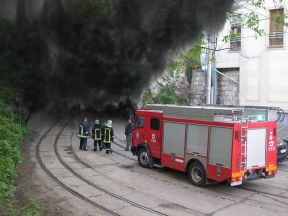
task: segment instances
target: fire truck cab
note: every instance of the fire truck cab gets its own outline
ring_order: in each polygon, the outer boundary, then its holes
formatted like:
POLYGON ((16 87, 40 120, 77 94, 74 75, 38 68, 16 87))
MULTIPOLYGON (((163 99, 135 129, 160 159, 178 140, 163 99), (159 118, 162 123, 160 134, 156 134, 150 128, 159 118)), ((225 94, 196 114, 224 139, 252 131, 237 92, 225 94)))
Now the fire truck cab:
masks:
POLYGON ((240 185, 248 179, 252 179, 274 177, 277 171, 277 145, 276 124, 275 119, 277 114, 272 110, 263 108, 223 107, 183 107, 171 105, 148 105, 145 109, 136 111, 135 116, 132 138, 132 146, 131 150, 133 154, 138 156, 138 161, 141 166, 146 167, 166 167, 188 173, 193 185, 204 186, 211 181, 222 182, 226 182, 233 186, 240 185))

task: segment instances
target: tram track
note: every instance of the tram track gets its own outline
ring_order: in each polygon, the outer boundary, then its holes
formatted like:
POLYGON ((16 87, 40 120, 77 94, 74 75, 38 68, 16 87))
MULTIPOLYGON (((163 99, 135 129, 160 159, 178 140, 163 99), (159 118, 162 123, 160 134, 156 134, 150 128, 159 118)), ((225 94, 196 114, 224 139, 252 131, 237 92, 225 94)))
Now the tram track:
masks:
MULTIPOLYGON (((36 158, 43 171, 54 181, 60 186, 64 189, 80 199, 110 215, 115 215, 119 216, 119 214, 92 200, 69 187, 53 174, 46 166, 41 157, 41 153, 40 149, 41 145, 45 139, 49 138, 56 137, 53 143, 53 148, 57 158, 62 165, 69 171, 76 176, 89 185, 119 200, 141 209, 148 212, 152 213, 156 215, 168 215, 161 212, 156 211, 153 209, 146 207, 127 199, 101 187, 86 179, 78 173, 73 170, 62 158, 57 148, 58 141, 63 137, 62 133, 69 123, 67 122, 64 124, 59 124, 55 123, 41 136, 39 141, 36 144, 36 158), (49 134, 55 127, 61 127, 58 133, 54 135, 49 134), (65 164, 71 169, 69 169, 63 164, 65 164), (147 209, 143 209, 143 207, 147 209), (78 174, 79 176, 75 175, 78 174), (124 198, 124 200, 121 199, 124 198)), ((281 198, 288 199, 288 197, 274 193, 265 192, 244 187, 238 187, 239 189, 253 192, 255 194, 266 196, 270 196, 277 197, 281 198)), ((135 159, 119 152, 114 151, 112 152, 116 154, 126 158, 130 160, 137 161, 137 159, 135 159)), ((126 149, 121 143, 125 142, 117 137, 117 142, 113 143, 122 149, 126 149)), ((90 165, 82 161, 84 165, 94 170, 94 168, 90 165)), ((191 210, 201 214, 205 214, 196 210, 190 209, 191 210)), ((73 154, 77 157, 76 153, 72 150, 73 154)), ((70 139, 70 143, 72 147, 72 144, 70 139)), ((71 137, 72 140, 73 133, 71 137)), ((268 197, 266 198, 272 198, 268 197)))
MULTIPOLYGON (((257 190, 248 188, 244 186, 238 187, 240 189, 256 193, 265 195, 274 196, 281 198, 288 199, 288 196, 285 196, 271 193, 257 190)), ((121 154, 117 152, 114 152, 117 154, 130 159, 133 160, 137 161, 138 160, 129 157, 125 155, 121 154)), ((114 144, 115 144, 121 148, 124 149, 126 148, 122 145, 118 143, 114 142, 114 144)), ((121 142, 125 142, 119 138, 117 136, 113 136, 118 140, 121 142)), ((280 169, 279 170, 279 171, 284 172, 288 172, 288 171, 280 169)))
MULTIPOLYGON (((62 165, 74 175, 78 178, 94 188, 110 196, 126 203, 130 205, 148 212, 152 213, 156 215, 165 216, 169 216, 166 214, 161 212, 132 201, 124 197, 114 193, 90 181, 78 173, 74 170, 64 161, 59 153, 57 146, 57 143, 59 142, 54 142, 54 144, 53 148, 57 158, 62 165)), ((80 160, 73 151, 73 155, 76 157, 77 161, 78 161, 84 165, 89 168, 93 168, 91 166, 83 161, 80 160)))
POLYGON ((242 187, 237 187, 240 189, 256 193, 263 195, 262 194, 276 197, 286 199, 288 199, 288 196, 284 196, 279 194, 275 194, 267 192, 261 191, 254 189, 248 188, 244 186, 240 186, 242 187))
MULTIPOLYGON (((238 201, 227 206, 227 208, 238 204, 244 202, 248 197, 253 196, 257 194, 263 196, 264 196, 271 199, 275 201, 278 201, 279 203, 286 204, 286 203, 275 199, 270 196, 282 198, 285 199, 287 199, 288 197, 271 193, 247 188, 245 188, 245 185, 241 187, 238 187, 239 189, 249 191, 253 193, 249 195, 249 196, 242 199, 241 200, 240 202, 238 201)), ((137 161, 138 160, 129 157, 120 153, 113 151, 115 153, 126 158, 137 161)), ((125 147, 117 142, 114 141, 114 144, 123 149, 125 149, 125 147)), ((123 143, 125 142, 123 141, 117 137, 116 138, 117 140, 123 143)), ((210 213, 205 215, 213 215, 214 215, 212 211, 212 214, 210 213)), ((225 209, 226 207, 222 208, 225 209)), ((160 179, 159 179, 157 180, 162 180, 160 179)), ((222 210, 221 208, 220 210, 222 210)), ((217 211, 218 213, 218 210, 217 211)))
MULTIPOLYGON (((92 166, 88 163, 84 161, 80 158, 78 156, 73 150, 72 141, 73 134, 72 134, 70 142, 70 148, 71 146, 73 156, 75 157, 77 161, 86 167, 91 169, 95 171, 99 174, 109 179, 114 182, 118 183, 120 182, 116 182, 115 179, 111 178, 110 177, 106 175, 101 172, 97 171, 94 166, 92 166)), ((148 176, 158 181, 160 181, 159 180, 164 182, 167 183, 167 182, 160 179, 147 174, 148 173, 145 173, 138 171, 138 169, 133 168, 133 171, 137 171, 139 173, 143 175, 148 176)), ((204 215, 206 214, 202 212, 194 209, 189 208, 182 206, 179 205, 179 207, 181 207, 184 209, 188 209, 197 214, 198 215, 204 215)), ((125 155, 115 151, 116 150, 112 150, 113 154, 115 154, 114 153, 126 158, 137 161, 133 158, 129 157, 125 155)), ((120 144, 116 144, 119 146, 123 149, 125 149, 125 147, 120 144)), ((162 213, 159 215, 168 215, 163 213, 162 213)), ((93 182, 92 184, 94 184, 93 182)))
MULTIPOLYGON (((54 127, 57 126, 57 123, 54 123, 45 133, 39 140, 37 143, 36 148, 36 158, 40 166, 45 173, 55 182, 64 189, 80 199, 84 201, 110 215, 117 216, 122 216, 117 213, 116 213, 105 207, 95 202, 81 194, 74 190, 70 187, 65 184, 58 178, 47 168, 42 159, 40 153, 40 147, 44 140, 54 127)), ((65 123, 62 127, 60 131, 57 133, 56 138, 54 142, 54 146, 58 141, 60 136, 64 129, 67 125, 67 123, 65 123)))
MULTIPOLYGON (((157 181, 159 181, 170 184, 175 184, 175 182, 171 182, 167 180, 162 180, 164 179, 154 177, 154 176, 147 173, 148 172, 143 172, 143 171, 134 167, 133 166, 133 171, 137 171, 136 172, 145 176, 149 176, 149 177, 154 179, 157 181)), ((78 161, 85 166, 94 170, 96 170, 92 166, 84 161, 78 157, 76 153, 73 150, 73 154, 78 161)), ((125 155, 118 152, 114 150, 112 152, 116 154, 126 158, 134 161, 138 161, 138 160, 125 155)), ((114 141, 113 143, 122 149, 126 149, 124 148, 126 147, 114 141)), ((205 216, 205 213, 192 209, 191 210, 201 214, 204 214, 205 216)), ((102 173, 101 173, 98 171, 95 172, 99 173, 104 176, 110 179, 110 178, 102 173)), ((219 197, 222 199, 224 198, 220 196, 211 195, 215 197, 219 197)), ((72 141, 70 141, 71 148, 73 149, 72 145, 72 141)), ((118 139, 120 142, 124 142, 125 141, 121 141, 118 137, 118 139)), ((114 179, 112 179, 110 180, 114 181, 114 179)), ((188 188, 184 187, 182 187, 186 189, 188 188)), ((225 194, 228 195, 230 194, 225 194)))

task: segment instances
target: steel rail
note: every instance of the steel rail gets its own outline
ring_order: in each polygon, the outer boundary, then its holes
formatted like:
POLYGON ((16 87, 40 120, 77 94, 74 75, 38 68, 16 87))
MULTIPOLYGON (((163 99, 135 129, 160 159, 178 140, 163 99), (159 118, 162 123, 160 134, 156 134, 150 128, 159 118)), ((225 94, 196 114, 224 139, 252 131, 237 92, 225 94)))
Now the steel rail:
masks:
MULTIPOLYGON (((244 190, 257 193, 259 194, 263 194, 272 196, 276 196, 281 198, 288 199, 288 196, 279 195, 267 192, 257 190, 253 189, 251 189, 244 186, 246 185, 241 185, 243 186, 239 186, 238 188, 244 190)), ((129 157, 118 152, 113 151, 115 152, 115 153, 119 155, 130 159, 133 160, 137 161, 138 160, 129 157)), ((122 148, 126 148, 121 145, 122 144, 116 143, 115 142, 113 143, 122 148)), ((284 172, 288 172, 288 171, 280 169, 278 169, 279 171, 284 172)), ((117 138, 120 142, 124 142, 122 141, 118 138, 117 138)))
POLYGON ((278 195, 280 194, 275 194, 267 192, 261 191, 255 189, 251 189, 246 187, 243 185, 241 186, 240 186, 237 188, 244 190, 257 193, 259 194, 263 194, 277 197, 281 198, 288 199, 288 196, 278 195))
MULTIPOLYGON (((43 141, 47 136, 51 130, 55 127, 57 123, 55 123, 50 127, 40 139, 37 143, 36 150, 36 157, 39 164, 44 172, 53 180, 64 189, 72 194, 77 197, 84 201, 101 210, 111 215, 118 216, 122 216, 101 205, 93 201, 74 190, 66 185, 61 181, 53 174, 51 173, 44 163, 40 155, 40 147, 43 141)), ((56 137, 54 144, 58 142, 60 136, 67 124, 68 123, 64 124, 59 132, 56 137)))
MULTIPOLYGON (((57 138, 55 143, 54 141, 54 151, 56 155, 57 158, 64 167, 77 177, 88 184, 89 185, 111 196, 115 198, 131 205, 138 208, 154 214, 156 215, 165 216, 169 216, 166 214, 161 212, 132 201, 122 196, 116 194, 106 189, 105 189, 98 185, 92 182, 85 178, 81 175, 72 169, 62 158, 59 153, 57 146, 57 138)), ((91 168, 88 164, 84 162, 83 164, 88 167, 91 168)), ((74 156, 79 160, 74 151, 73 152, 74 156)))

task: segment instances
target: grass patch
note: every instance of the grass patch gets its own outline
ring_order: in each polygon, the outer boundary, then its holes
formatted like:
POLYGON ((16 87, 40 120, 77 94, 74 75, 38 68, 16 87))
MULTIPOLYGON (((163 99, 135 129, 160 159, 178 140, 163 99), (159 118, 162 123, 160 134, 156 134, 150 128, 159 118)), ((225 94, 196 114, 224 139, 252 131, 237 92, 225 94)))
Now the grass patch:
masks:
POLYGON ((44 213, 44 211, 42 207, 41 206, 39 201, 35 199, 31 199, 27 204, 22 207, 17 207, 16 209, 12 202, 11 202, 5 205, 5 211, 7 212, 3 213, 10 216, 42 216, 44 213))

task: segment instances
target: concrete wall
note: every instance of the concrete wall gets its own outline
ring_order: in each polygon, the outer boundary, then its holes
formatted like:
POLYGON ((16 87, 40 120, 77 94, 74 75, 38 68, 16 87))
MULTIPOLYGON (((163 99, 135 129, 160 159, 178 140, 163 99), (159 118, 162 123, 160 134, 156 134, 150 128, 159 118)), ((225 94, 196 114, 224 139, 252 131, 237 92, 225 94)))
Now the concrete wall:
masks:
MULTIPOLYGON (((269 9, 275 9, 273 2, 274 1, 266 0, 266 4, 267 10, 260 10, 256 12, 260 15, 260 19, 264 19, 260 23, 260 27, 265 30, 265 35, 257 38, 254 37, 255 33, 248 29, 242 28, 242 44, 241 51, 237 52, 233 51, 225 50, 216 53, 216 68, 223 68, 240 67, 240 105, 278 106, 287 111, 288 111, 288 65, 287 61, 288 57, 288 51, 287 46, 288 40, 287 27, 284 27, 284 46, 280 48, 269 48, 269 18, 269 9)), ((218 40, 220 42, 224 35, 229 34, 230 24, 227 22, 222 32, 219 33, 218 40)), ((223 42, 218 44, 220 48, 229 48, 231 45, 223 42)), ((288 2, 286 2, 283 9, 288 10, 288 2)))

